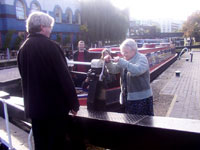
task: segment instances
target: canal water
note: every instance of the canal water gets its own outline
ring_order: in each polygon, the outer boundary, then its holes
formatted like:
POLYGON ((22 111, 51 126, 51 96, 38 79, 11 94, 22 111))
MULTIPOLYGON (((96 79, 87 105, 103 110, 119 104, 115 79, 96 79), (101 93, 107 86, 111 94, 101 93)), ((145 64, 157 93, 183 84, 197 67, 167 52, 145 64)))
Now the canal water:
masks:
POLYGON ((10 86, 4 87, 3 90, 4 91, 10 94, 10 96, 13 96, 22 97, 22 90, 21 81, 18 82, 10 86))

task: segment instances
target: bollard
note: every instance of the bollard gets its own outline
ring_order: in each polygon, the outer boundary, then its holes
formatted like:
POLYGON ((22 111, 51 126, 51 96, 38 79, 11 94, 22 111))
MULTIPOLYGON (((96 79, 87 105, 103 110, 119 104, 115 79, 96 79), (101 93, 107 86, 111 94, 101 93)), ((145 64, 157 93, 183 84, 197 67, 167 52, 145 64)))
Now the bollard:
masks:
POLYGON ((182 72, 178 71, 175 71, 176 77, 180 77, 180 73, 182 72))
POLYGON ((190 59, 192 63, 193 57, 193 52, 190 52, 191 59, 190 59))
POLYGON ((7 60, 10 60, 10 51, 8 47, 7 50, 7 60))

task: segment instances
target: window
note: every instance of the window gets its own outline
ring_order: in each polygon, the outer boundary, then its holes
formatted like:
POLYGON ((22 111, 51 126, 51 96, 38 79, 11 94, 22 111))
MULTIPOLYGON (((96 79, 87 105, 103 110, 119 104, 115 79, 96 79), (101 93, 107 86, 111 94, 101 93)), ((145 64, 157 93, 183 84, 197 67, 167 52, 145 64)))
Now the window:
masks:
POLYGON ((56 8, 55 11, 55 22, 57 23, 61 23, 62 21, 61 22, 62 18, 62 13, 60 8, 56 8))
POLYGON ((16 15, 17 19, 25 19, 26 17, 26 12, 24 3, 20 0, 18 0, 16 3, 16 15))
POLYGON ((67 23, 72 24, 72 11, 68 9, 66 13, 67 15, 67 23))
POLYGON ((76 24, 81 24, 81 21, 80 12, 76 12, 76 24))
POLYGON ((32 3, 31 8, 31 13, 36 11, 40 11, 40 6, 38 4, 34 3, 32 3))
POLYGON ((78 15, 78 24, 81 24, 81 17, 79 12, 78 15))

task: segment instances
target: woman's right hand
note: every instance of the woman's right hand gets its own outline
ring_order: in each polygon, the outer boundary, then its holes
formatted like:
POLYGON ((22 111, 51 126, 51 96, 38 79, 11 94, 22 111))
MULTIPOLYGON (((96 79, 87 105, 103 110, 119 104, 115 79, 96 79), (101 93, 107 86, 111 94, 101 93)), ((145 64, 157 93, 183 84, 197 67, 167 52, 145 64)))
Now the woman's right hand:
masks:
POLYGON ((106 55, 104 58, 105 62, 108 63, 110 62, 112 58, 111 57, 110 55, 106 55))

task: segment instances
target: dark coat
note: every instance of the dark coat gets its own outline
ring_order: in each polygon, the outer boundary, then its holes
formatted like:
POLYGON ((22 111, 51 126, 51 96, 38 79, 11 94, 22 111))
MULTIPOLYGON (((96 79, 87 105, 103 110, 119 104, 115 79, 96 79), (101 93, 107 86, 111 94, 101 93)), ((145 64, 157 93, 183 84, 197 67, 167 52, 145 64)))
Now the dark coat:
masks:
POLYGON ((25 42, 22 45, 19 51, 18 56, 18 65, 20 73, 22 80, 23 93, 24 97, 25 111, 27 117, 38 119, 42 118, 46 118, 60 116, 64 116, 68 114, 69 110, 74 109, 72 110, 78 111, 79 105, 74 85, 68 69, 67 63, 63 52, 59 46, 48 38, 40 34, 35 34, 33 35, 29 35, 25 42))

